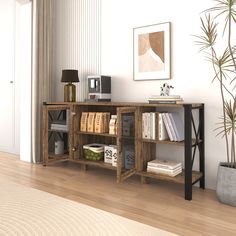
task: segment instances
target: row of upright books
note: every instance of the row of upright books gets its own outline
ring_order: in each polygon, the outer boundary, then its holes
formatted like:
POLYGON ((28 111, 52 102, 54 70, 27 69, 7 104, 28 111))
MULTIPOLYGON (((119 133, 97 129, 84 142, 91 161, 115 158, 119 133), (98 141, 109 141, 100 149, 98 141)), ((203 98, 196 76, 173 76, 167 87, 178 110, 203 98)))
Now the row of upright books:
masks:
POLYGON ((104 133, 108 133, 109 131, 110 113, 111 112, 82 112, 80 123, 80 131, 87 132, 104 133))
POLYGON ((158 140, 162 141, 167 140, 179 142, 184 140, 184 126, 180 116, 179 113, 175 112, 146 112, 142 114, 142 138, 145 139, 158 140))
POLYGON ((160 160, 156 160, 149 161, 147 167, 147 172, 157 174, 161 174, 169 176, 174 177, 181 173, 182 173, 182 163, 172 161, 160 160))
POLYGON ((152 95, 148 100, 150 104, 176 104, 183 103, 183 97, 182 99, 180 95, 170 95, 166 96, 158 95, 152 95))

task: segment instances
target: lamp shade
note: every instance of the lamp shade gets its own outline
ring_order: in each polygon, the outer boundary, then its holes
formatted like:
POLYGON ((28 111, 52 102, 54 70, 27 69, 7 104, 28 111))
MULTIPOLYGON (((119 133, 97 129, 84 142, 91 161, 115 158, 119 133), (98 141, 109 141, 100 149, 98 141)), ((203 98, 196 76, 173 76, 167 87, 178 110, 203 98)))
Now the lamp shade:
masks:
POLYGON ((79 70, 71 70, 65 69, 67 70, 62 70, 62 73, 61 82, 79 82, 78 71, 79 70))

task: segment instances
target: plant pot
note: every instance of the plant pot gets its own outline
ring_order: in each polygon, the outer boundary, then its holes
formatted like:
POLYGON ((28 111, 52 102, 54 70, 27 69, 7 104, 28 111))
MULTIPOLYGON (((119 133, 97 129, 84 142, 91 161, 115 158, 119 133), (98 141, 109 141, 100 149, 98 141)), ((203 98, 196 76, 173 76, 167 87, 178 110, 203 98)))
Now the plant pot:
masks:
POLYGON ((220 163, 218 168, 217 181, 217 185, 216 190, 217 196, 220 202, 233 206, 236 206, 236 169, 234 168, 227 167, 227 164, 229 163, 220 163))

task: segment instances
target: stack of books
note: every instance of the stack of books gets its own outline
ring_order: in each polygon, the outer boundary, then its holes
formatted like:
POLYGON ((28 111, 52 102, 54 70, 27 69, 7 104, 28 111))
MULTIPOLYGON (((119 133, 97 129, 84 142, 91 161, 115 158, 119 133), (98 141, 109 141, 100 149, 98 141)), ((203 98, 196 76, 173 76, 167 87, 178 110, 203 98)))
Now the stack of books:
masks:
POLYGON ((147 172, 151 173, 160 174, 161 174, 173 177, 181 173, 182 173, 182 163, 172 162, 174 161, 158 160, 151 160, 153 161, 149 161, 147 167, 147 172))
POLYGON ((67 120, 57 120, 59 121, 54 121, 51 125, 51 130, 68 131, 68 125, 66 121, 67 120))
POLYGON ((150 104, 163 104, 161 103, 166 104, 166 103, 169 104, 176 104, 183 103, 183 100, 180 95, 172 95, 166 96, 156 95, 152 95, 148 100, 150 104))

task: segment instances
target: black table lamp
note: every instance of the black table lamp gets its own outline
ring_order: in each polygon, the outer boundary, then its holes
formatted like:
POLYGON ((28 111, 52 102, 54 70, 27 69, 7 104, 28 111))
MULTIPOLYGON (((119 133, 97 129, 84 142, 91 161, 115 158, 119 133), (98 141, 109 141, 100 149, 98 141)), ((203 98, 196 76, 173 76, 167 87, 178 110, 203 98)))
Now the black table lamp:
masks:
POLYGON ((62 70, 62 75, 61 82, 63 82, 67 83, 64 87, 64 101, 67 102, 75 102, 76 100, 76 87, 73 83, 72 85, 73 81, 74 83, 79 82, 78 71, 79 70, 73 70, 65 69, 67 70, 62 70))

